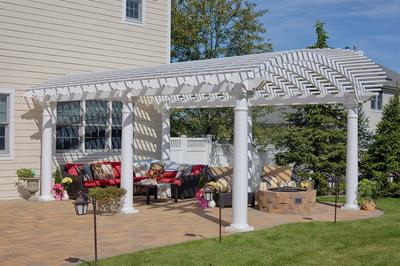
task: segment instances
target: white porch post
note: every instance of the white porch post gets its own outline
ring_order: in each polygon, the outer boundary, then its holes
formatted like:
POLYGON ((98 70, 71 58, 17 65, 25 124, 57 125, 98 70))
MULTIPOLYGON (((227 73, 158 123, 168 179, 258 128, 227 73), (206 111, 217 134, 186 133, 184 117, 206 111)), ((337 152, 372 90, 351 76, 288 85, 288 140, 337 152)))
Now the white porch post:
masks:
POLYGON ((225 229, 228 231, 250 231, 255 228, 248 226, 247 220, 248 194, 247 190, 248 184, 248 102, 246 97, 243 95, 236 99, 235 103, 234 128, 234 161, 233 166, 232 209, 232 222, 230 226, 225 229))
POLYGON ((51 194, 52 178, 52 144, 53 140, 52 129, 52 121, 51 108, 50 103, 43 103, 42 123, 42 127, 41 150, 41 182, 40 186, 41 190, 41 194, 39 198, 40 201, 48 201, 55 200, 51 194))
POLYGON ((121 188, 126 189, 127 193, 123 200, 123 206, 121 212, 125 214, 135 213, 139 212, 133 206, 133 159, 134 147, 133 138, 134 134, 133 119, 134 114, 133 109, 133 105, 129 97, 123 100, 122 117, 122 129, 121 152, 121 188))
POLYGON ((253 147, 252 149, 253 143, 252 126, 253 126, 251 114, 249 111, 248 116, 248 136, 247 140, 248 144, 248 151, 247 149, 248 157, 248 192, 253 192, 255 188, 255 184, 256 182, 254 174, 254 166, 253 147))
POLYGON ((358 122, 357 105, 347 106, 348 111, 347 122, 347 148, 346 171, 346 202, 342 209, 358 210, 359 208, 357 202, 358 178, 358 122))
POLYGON ((170 139, 171 141, 170 134, 170 109, 166 106, 165 106, 161 109, 162 119, 162 135, 161 152, 162 150, 161 159, 163 161, 170 160, 170 139))

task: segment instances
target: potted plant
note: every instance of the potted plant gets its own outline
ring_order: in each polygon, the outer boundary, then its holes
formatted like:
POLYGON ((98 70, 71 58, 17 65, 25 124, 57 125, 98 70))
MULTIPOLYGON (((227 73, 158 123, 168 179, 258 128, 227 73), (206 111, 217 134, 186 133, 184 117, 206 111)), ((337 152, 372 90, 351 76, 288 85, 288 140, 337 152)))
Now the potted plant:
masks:
POLYGON ((61 201, 63 199, 64 195, 64 188, 62 184, 60 183, 55 183, 52 189, 52 193, 54 198, 55 198, 56 201, 61 201))
POLYGON ((127 192, 125 189, 112 186, 111 186, 103 188, 101 187, 90 188, 89 191, 89 195, 91 198, 95 197, 96 199, 97 204, 97 208, 100 213, 114 213, 119 212, 122 206, 122 200, 125 195, 127 192))
POLYGON ((374 210, 376 206, 375 202, 378 196, 378 187, 376 181, 368 180, 369 179, 364 179, 359 182, 358 193, 358 197, 361 204, 362 209, 365 210, 370 211, 374 210))
POLYGON ((28 168, 19 168, 21 169, 17 169, 16 173, 18 178, 18 181, 25 181, 27 185, 26 184, 26 189, 30 194, 29 198, 27 199, 31 201, 36 199, 34 195, 39 189, 39 178, 35 176, 35 173, 32 169, 28 168))

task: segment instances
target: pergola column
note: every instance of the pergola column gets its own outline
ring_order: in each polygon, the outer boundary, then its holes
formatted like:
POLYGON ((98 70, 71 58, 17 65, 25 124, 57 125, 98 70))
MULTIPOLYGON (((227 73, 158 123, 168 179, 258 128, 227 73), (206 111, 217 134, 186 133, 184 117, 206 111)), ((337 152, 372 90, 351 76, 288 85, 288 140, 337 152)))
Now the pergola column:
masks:
POLYGON ((123 200, 123 206, 121 212, 125 214, 135 213, 139 212, 133 206, 133 159, 134 147, 133 138, 134 134, 133 119, 134 113, 133 108, 133 104, 129 98, 123 100, 122 117, 122 129, 121 152, 121 188, 126 189, 127 193, 123 200))
POLYGON ((347 147, 346 170, 346 201, 343 207, 345 209, 356 210, 360 209, 357 203, 358 177, 358 120, 357 105, 352 105, 347 107, 348 111, 347 122, 347 147))
POLYGON ((41 179, 40 188, 41 194, 39 198, 40 201, 48 201, 55 200, 51 194, 52 180, 52 145, 53 141, 52 128, 52 121, 51 108, 50 103, 47 102, 43 104, 42 119, 42 128, 41 151, 41 179))
POLYGON ((225 229, 228 231, 250 231, 255 228, 249 226, 247 222, 248 192, 247 190, 248 186, 248 99, 243 95, 235 99, 234 132, 234 156, 233 171, 232 204, 232 222, 230 226, 225 229))
POLYGON ((162 118, 162 135, 161 152, 162 150, 161 156, 161 160, 163 161, 170 160, 170 114, 170 110, 168 106, 164 106, 161 110, 162 118))

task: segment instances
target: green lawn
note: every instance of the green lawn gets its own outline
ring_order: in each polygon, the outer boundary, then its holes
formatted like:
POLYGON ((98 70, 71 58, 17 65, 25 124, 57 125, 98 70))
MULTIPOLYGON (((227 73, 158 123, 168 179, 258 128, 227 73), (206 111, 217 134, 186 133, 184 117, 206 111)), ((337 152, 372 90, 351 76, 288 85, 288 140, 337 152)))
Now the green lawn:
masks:
MULTIPOLYGON (((335 196, 331 196, 332 195, 328 196, 318 196, 317 198, 317 202, 334 202, 335 200, 335 196)), ((339 203, 345 203, 345 195, 339 195, 338 202, 339 203)))
POLYGON ((100 265, 246 265, 400 265, 400 199, 385 198, 378 201, 378 207, 386 213, 382 217, 365 220, 348 222, 340 222, 336 224, 325 222, 315 222, 283 225, 270 229, 239 234, 224 237, 221 244, 215 239, 200 240, 118 256, 100 261, 100 265))

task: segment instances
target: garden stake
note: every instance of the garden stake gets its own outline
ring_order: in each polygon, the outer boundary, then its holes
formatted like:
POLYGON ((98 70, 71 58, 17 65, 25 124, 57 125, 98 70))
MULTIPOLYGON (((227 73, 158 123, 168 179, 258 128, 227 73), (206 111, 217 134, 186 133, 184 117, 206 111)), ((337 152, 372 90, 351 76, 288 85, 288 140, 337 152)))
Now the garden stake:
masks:
POLYGON ((97 225, 96 221, 97 211, 96 197, 94 195, 92 201, 93 206, 94 222, 94 239, 95 259, 95 265, 98 266, 97 249, 97 225))
POLYGON ((336 223, 337 219, 337 206, 338 200, 339 184, 339 177, 335 177, 335 208, 334 219, 334 223, 336 223))
POLYGON ((219 199, 218 197, 219 203, 218 202, 219 208, 219 241, 221 244, 222 240, 222 213, 221 208, 222 208, 221 204, 222 202, 221 198, 222 198, 221 192, 219 187, 218 191, 219 199))

